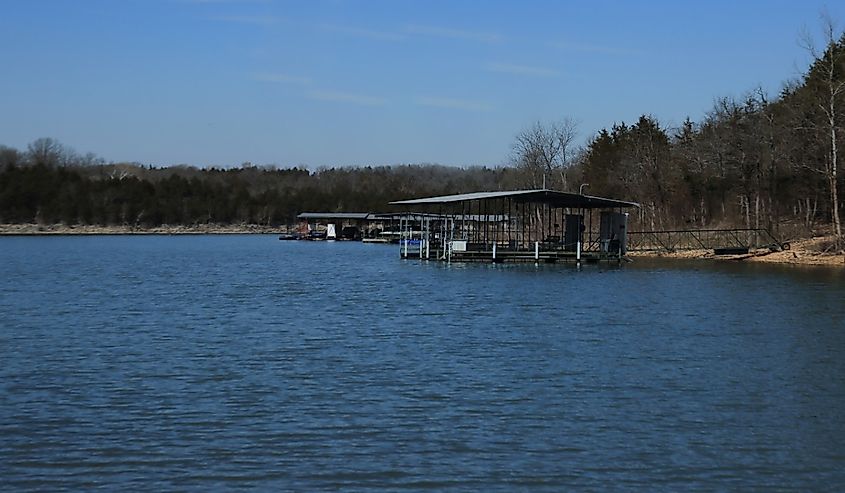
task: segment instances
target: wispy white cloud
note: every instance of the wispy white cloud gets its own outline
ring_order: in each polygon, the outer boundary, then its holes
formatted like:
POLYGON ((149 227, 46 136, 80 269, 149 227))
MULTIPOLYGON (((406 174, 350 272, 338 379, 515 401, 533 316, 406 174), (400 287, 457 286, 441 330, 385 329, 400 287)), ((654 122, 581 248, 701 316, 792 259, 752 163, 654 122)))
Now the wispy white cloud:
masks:
POLYGON ((348 26, 343 26, 328 24, 321 24, 319 27, 324 30, 346 35, 362 38, 370 39, 378 41, 400 41, 406 39, 406 36, 394 32, 380 31, 367 29, 348 26))
POLYGON ((497 43, 502 41, 502 37, 497 34, 449 28, 430 26, 410 25, 405 28, 405 32, 411 34, 434 37, 468 40, 472 41, 488 43, 497 43))
POLYGON ((638 50, 625 47, 617 47, 585 43, 563 42, 553 42, 550 46, 564 51, 613 55, 638 55, 643 53, 638 50))
POLYGON ((386 104, 387 100, 383 98, 366 95, 334 91, 309 91, 306 95, 309 99, 325 101, 346 103, 369 106, 378 106, 386 104))
POLYGON ((257 81, 266 82, 282 83, 304 85, 308 85, 311 83, 311 79, 307 77, 297 76, 279 73, 256 73, 252 75, 252 79, 257 81))
POLYGON ((546 68, 513 64, 499 63, 488 63, 484 68, 489 71, 517 75, 537 77, 553 77, 558 76, 561 74, 554 70, 546 68))
POLYGON ((208 17, 208 20, 235 23, 240 23, 262 25, 272 25, 280 22, 284 19, 275 16, 265 15, 221 15, 215 16, 208 17))
POLYGON ((416 100, 417 105, 442 108, 472 111, 489 111, 493 109, 492 106, 486 103, 476 101, 461 99, 433 97, 421 97, 416 100))

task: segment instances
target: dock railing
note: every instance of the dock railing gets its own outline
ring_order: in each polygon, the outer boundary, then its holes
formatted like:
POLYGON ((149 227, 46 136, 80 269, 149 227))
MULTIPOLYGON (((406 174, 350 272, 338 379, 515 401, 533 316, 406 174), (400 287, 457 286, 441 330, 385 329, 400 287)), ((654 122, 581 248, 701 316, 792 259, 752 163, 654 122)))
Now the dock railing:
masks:
POLYGON ((687 230, 637 231, 628 231, 628 251, 668 251, 731 248, 759 248, 788 249, 789 245, 780 241, 766 229, 760 228, 742 228, 738 229, 709 229, 687 230))

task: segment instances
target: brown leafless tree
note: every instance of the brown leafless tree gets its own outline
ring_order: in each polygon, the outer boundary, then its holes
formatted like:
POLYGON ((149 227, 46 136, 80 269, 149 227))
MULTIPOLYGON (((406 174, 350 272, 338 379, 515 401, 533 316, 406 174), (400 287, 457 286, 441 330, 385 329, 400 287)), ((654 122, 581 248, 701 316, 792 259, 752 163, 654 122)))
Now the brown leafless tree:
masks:
POLYGON ((64 152, 64 148, 60 142, 52 138, 47 137, 37 139, 28 145, 28 157, 31 163, 37 165, 55 166, 60 164, 64 152))
POLYGON ((577 152, 575 141, 577 134, 577 123, 571 118, 564 119, 547 125, 537 122, 530 127, 518 133, 512 147, 514 163, 524 176, 523 185, 535 188, 567 188, 566 171, 573 161, 577 152))
POLYGON ((819 165, 811 165, 811 169, 824 175, 828 184, 831 203, 833 226, 837 248, 842 248, 843 240, 840 213, 840 201, 838 195, 839 143, 842 130, 843 112, 842 106, 845 102, 845 36, 827 12, 822 12, 821 17, 821 26, 825 48, 822 52, 817 48, 813 36, 806 32, 801 36, 801 43, 805 50, 812 56, 814 61, 806 77, 806 85, 809 90, 812 101, 823 116, 823 121, 817 125, 816 130, 823 140, 827 142, 826 159, 819 165))

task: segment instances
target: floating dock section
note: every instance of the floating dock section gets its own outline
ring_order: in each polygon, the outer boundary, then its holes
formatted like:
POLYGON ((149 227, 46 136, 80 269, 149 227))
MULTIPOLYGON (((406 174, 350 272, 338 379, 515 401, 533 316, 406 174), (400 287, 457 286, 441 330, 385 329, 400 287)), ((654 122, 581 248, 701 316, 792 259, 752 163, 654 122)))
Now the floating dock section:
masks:
POLYGON ((545 189, 470 193, 396 201, 392 205, 408 207, 400 220, 400 257, 408 259, 412 258, 464 262, 578 262, 621 261, 627 253, 627 225, 628 215, 624 210, 639 205, 633 202, 545 189))

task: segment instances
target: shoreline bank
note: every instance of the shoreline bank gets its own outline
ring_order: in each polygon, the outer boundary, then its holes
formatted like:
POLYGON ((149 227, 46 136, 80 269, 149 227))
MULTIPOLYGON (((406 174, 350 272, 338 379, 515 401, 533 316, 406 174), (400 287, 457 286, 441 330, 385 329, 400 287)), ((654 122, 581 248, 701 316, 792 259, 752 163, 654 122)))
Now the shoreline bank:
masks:
POLYGON ((286 227, 267 226, 252 224, 222 225, 214 224, 192 225, 165 225, 149 228, 143 228, 127 226, 67 225, 9 224, 0 224, 0 236, 79 235, 166 235, 189 234, 276 234, 287 231, 286 227))
POLYGON ((819 237, 806 239, 790 241, 790 249, 786 250, 773 252, 768 249, 761 249, 753 250, 744 255, 714 255, 713 250, 689 250, 673 252, 657 251, 647 251, 629 252, 628 256, 634 259, 639 258, 653 258, 707 260, 729 262, 741 262, 764 263, 804 266, 824 266, 845 268, 845 253, 822 252, 818 245, 830 241, 830 237, 819 237))
MULTIPOLYGON (((128 226, 66 225, 59 224, 49 225, 27 224, 0 224, 0 236, 124 235, 191 235, 214 234, 278 234, 288 231, 283 225, 278 227, 253 224, 242 224, 230 225, 208 224, 187 226, 183 225, 166 225, 150 228, 140 228, 128 226)), ((845 268, 845 253, 825 253, 820 251, 819 244, 831 240, 828 236, 808 239, 791 241, 791 249, 774 253, 767 249, 752 251, 746 255, 715 256, 712 250, 692 250, 672 252, 658 251, 648 251, 628 252, 630 258, 651 258, 770 263, 804 266, 824 266, 845 268)))

